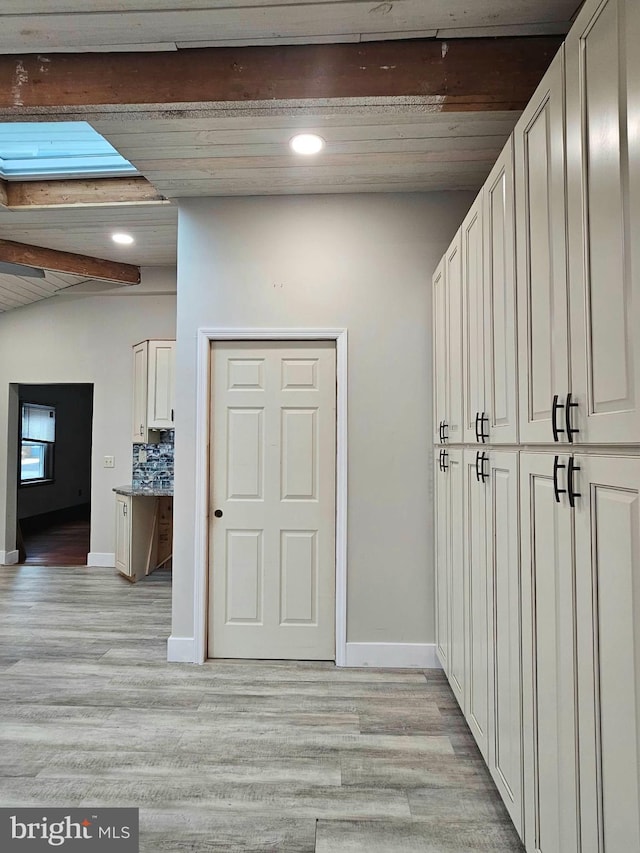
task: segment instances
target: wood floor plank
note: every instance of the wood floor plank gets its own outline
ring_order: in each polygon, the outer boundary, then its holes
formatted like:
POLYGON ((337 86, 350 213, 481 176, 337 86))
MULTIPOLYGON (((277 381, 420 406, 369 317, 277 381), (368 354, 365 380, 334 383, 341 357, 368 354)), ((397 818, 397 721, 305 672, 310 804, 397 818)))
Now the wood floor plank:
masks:
POLYGON ((171 573, 157 573, 132 586, 108 568, 20 566, 0 569, 0 806, 138 806, 140 813, 142 853, 409 853, 514 853, 522 849, 442 671, 338 669, 331 663, 231 661, 211 661, 201 667, 166 663, 166 639, 170 632, 171 573))

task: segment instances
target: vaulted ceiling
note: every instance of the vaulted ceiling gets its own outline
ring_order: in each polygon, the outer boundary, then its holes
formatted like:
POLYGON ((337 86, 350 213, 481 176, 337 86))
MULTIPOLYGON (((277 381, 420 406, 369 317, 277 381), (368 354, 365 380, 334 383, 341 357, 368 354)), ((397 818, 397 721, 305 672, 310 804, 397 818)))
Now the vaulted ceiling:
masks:
POLYGON ((581 3, 575 0, 246 0, 241 4, 225 0, 82 0, 0 0, 0 121, 87 119, 132 163, 150 184, 135 203, 125 194, 93 193, 100 203, 47 186, 8 193, 0 187, 0 239, 136 264, 172 264, 176 256, 176 200, 187 196, 303 193, 474 190, 480 187, 581 3), (327 141, 323 154, 304 161, 289 151, 288 142, 300 130, 316 132, 327 141), (128 230, 137 241, 124 251, 109 239, 115 228, 128 230))

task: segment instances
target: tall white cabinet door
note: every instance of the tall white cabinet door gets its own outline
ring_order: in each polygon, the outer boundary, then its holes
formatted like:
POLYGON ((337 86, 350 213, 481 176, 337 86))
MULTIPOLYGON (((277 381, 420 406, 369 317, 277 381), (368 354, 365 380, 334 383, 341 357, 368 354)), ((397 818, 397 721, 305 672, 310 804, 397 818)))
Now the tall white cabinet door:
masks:
POLYGON ((131 559, 131 497, 116 494, 115 554, 115 567, 118 571, 127 576, 131 576, 132 572, 131 559))
POLYGON ((574 488, 582 495, 576 499, 575 519, 578 632, 580 750, 580 784, 582 807, 582 853, 604 853, 640 850, 640 632, 638 621, 640 610, 640 458, 579 456, 574 459, 580 470, 576 473, 574 488))
POLYGON ((442 439, 440 426, 447 416, 447 379, 448 375, 447 338, 447 299, 445 275, 445 263, 443 258, 433 277, 432 306, 433 340, 433 395, 434 443, 440 443, 442 439))
POLYGON ((631 77, 630 57, 638 52, 638 43, 628 40, 628 26, 637 33, 640 6, 636 0, 588 1, 566 42, 567 81, 567 159, 571 308, 572 390, 576 408, 571 412, 572 427, 579 429, 574 441, 597 443, 640 443, 640 269, 631 251, 640 231, 640 215, 629 203, 631 169, 638 166, 639 128, 627 118, 627 84, 638 85, 631 77))
POLYGON ((579 849, 576 725, 576 688, 573 593, 572 514, 566 503, 557 503, 554 496, 554 455, 521 453, 522 609, 523 703, 525 806, 525 842, 527 851, 545 853, 576 853, 579 849))
POLYGON ((442 466, 442 448, 437 448, 435 452, 435 469, 434 480, 435 502, 435 547, 434 551, 435 567, 436 625, 436 653, 447 676, 449 672, 450 625, 449 614, 450 583, 449 578, 449 542, 450 538, 449 515, 449 479, 446 472, 442 466))
POLYGON ((446 450, 447 475, 449 480, 449 561, 450 585, 450 650, 449 681, 461 708, 465 711, 466 600, 465 565, 465 557, 463 528, 464 520, 463 508, 464 502, 463 450, 446 450))
POLYGON ((521 635, 519 477, 519 454, 514 451, 492 451, 490 455, 488 490, 487 522, 490 634, 489 646, 491 654, 489 671, 490 706, 492 710, 490 722, 488 766, 516 829, 522 837, 523 829, 523 779, 521 635))
POLYGON ((461 231, 458 232, 445 256, 445 274, 447 294, 447 338, 448 360, 447 383, 447 410, 445 435, 450 443, 459 443, 463 441, 462 400, 463 396, 462 341, 463 310, 462 303, 462 248, 461 231))
POLYGON ((563 404, 569 389, 567 264, 566 251, 566 216, 564 148, 564 54, 561 48, 514 130, 515 152, 517 249, 520 442, 553 442, 552 422, 554 394, 563 404))
POLYGON ((514 180, 513 143, 512 137, 502 152, 485 185, 484 200, 484 363, 485 374, 484 387, 486 417, 485 430, 492 444, 516 444, 518 440, 518 421, 517 379, 518 373, 516 331, 517 324, 516 305, 514 180))
POLYGON ((148 381, 147 377, 148 357, 148 343, 145 341, 133 347, 133 402, 132 425, 132 438, 134 443, 146 443, 147 417, 147 393, 148 381))
POLYGON ((483 280, 484 276, 483 261, 483 192, 475 200, 462 226, 463 350, 463 442, 468 443, 476 442, 476 422, 480 426, 479 418, 485 411, 484 376, 484 305, 483 280))
POLYGON ((172 428, 174 424, 175 360, 175 341, 149 341, 148 366, 149 383, 148 388, 148 429, 161 429, 172 428))
POLYGON ((480 451, 464 450, 464 545, 466 569, 467 628, 466 657, 466 720, 486 762, 488 758, 488 742, 491 713, 489 687, 489 591, 486 554, 487 538, 486 521, 488 486, 483 475, 487 466, 479 459, 480 451))

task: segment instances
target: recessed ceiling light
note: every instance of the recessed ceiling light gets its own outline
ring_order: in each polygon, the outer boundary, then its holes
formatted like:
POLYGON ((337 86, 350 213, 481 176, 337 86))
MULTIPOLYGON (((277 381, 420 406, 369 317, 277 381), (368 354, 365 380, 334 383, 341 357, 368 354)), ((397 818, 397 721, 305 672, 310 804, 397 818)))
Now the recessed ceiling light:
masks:
POLYGON ((112 240, 116 243, 123 245, 130 245, 134 243, 134 239, 131 235, 124 233, 114 233, 112 236, 112 240))
POLYGON ((306 155, 311 155, 319 152, 325 147, 325 140, 317 134, 304 133, 294 136, 290 141, 290 148, 296 153, 306 155))

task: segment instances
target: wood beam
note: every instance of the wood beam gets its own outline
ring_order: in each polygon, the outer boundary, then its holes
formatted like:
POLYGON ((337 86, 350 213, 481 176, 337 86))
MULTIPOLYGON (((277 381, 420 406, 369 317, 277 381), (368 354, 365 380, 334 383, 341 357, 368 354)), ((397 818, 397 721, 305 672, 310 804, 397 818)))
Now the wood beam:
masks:
POLYGON ((140 282, 140 268, 133 265, 112 261, 4 240, 0 240, 0 261, 30 266, 47 270, 101 280, 112 281, 127 284, 136 284, 140 282))
POLYGON ((6 199, 4 203, 0 193, 0 203, 13 210, 85 207, 103 207, 168 204, 169 203, 144 177, 101 178, 89 180, 79 179, 68 179, 33 181, 14 181, 5 183, 6 199))
POLYGON ((45 115, 97 107, 133 113, 137 111, 167 113, 167 109, 192 111, 230 102, 249 106, 252 102, 295 101, 354 98, 415 98, 439 111, 523 110, 563 40, 559 36, 441 40, 397 40, 368 43, 207 48, 158 53, 96 53, 0 56, 0 115, 17 116, 34 111, 45 115))

